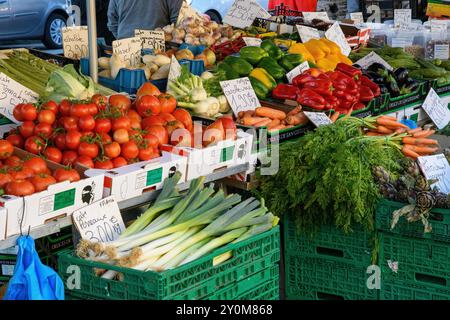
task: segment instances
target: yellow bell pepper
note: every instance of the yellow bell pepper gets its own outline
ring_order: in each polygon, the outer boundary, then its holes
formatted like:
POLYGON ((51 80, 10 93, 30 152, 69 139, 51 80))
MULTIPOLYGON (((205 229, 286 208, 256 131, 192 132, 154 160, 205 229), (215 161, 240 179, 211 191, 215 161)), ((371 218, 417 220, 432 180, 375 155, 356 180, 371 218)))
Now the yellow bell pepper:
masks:
POLYGON ((277 86, 277 82, 276 81, 265 69, 261 68, 256 68, 254 69, 253 69, 249 76, 255 78, 261 82, 265 87, 271 91, 272 90, 277 86))
POLYGON ((315 63, 315 59, 305 46, 305 45, 301 43, 297 43, 295 44, 289 48, 288 53, 291 54, 301 54, 303 58, 304 59, 312 63, 315 63))
POLYGON ((322 50, 320 44, 319 46, 320 41, 315 39, 312 39, 305 43, 304 44, 307 49, 313 56, 316 61, 321 59, 325 57, 326 55, 326 53, 322 50))
POLYGON ((311 39, 314 41, 314 45, 320 46, 318 47, 327 55, 332 53, 331 48, 328 44, 322 41, 320 40, 322 39, 311 39))
POLYGON ((281 45, 287 47, 285 48, 290 48, 292 46, 296 44, 296 42, 292 40, 276 39, 273 40, 273 41, 275 45, 279 46, 281 45))
POLYGON ((316 66, 320 69, 326 72, 329 71, 334 71, 334 70, 336 67, 337 63, 332 62, 334 61, 329 60, 326 58, 321 58, 323 59, 319 59, 316 63, 316 66))
POLYGON ((342 54, 341 54, 339 55, 338 55, 340 62, 344 63, 348 65, 352 65, 353 63, 348 57, 342 54))
POLYGON ((329 47, 330 50, 332 54, 341 54, 341 50, 339 46, 336 43, 325 38, 321 38, 320 41, 328 47, 329 47))
POLYGON ((335 64, 336 65, 341 62, 341 61, 340 57, 336 54, 330 54, 326 56, 326 59, 335 64))

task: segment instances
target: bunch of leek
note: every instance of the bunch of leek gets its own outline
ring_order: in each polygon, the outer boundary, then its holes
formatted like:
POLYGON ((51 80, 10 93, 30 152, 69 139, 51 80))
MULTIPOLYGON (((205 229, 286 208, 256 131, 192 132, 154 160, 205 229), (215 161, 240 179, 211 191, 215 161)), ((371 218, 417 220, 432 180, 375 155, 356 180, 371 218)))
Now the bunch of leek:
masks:
MULTIPOLYGON (((119 266, 132 268, 143 271, 151 270, 160 271, 171 269, 195 260, 216 249, 232 242, 239 242, 252 236, 269 230, 278 223, 278 219, 266 208, 263 201, 252 198, 241 201, 241 196, 234 194, 226 196, 223 190, 215 191, 212 186, 204 187, 204 177, 192 181, 187 193, 180 195, 174 187, 181 176, 177 174, 166 180, 160 195, 151 207, 132 224, 127 229, 117 240, 105 243, 91 243, 85 240, 80 241, 77 250, 78 256, 91 260, 119 266)), ((115 271, 108 271, 101 276, 111 278, 118 276, 115 271)), ((228 257, 223 256, 222 262, 228 257)))

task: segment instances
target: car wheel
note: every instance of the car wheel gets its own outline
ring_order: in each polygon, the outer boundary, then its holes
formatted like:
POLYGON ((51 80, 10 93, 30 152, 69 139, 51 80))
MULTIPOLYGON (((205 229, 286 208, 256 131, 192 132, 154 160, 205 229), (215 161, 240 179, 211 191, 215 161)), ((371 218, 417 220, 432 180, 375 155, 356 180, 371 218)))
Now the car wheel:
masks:
POLYGON ((46 47, 50 49, 56 49, 62 47, 62 39, 61 28, 66 26, 66 19, 62 14, 53 13, 48 19, 46 24, 44 37, 43 42, 46 47))
POLYGON ((212 11, 210 10, 205 13, 211 18, 211 20, 216 22, 220 24, 222 23, 222 19, 220 15, 220 13, 219 15, 216 11, 212 11))

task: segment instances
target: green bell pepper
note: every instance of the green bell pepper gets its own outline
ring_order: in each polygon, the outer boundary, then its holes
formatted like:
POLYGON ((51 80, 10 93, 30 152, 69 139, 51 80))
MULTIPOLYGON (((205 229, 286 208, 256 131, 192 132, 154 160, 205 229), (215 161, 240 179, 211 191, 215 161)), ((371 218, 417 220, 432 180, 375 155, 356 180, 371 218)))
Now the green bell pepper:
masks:
POLYGON ((269 40, 263 40, 260 47, 268 53, 270 57, 271 57, 276 60, 279 60, 283 55, 283 51, 276 45, 275 45, 273 41, 269 40))
POLYGON ((276 79, 283 79, 286 73, 284 69, 278 64, 276 60, 275 60, 271 57, 267 57, 262 59, 258 65, 259 68, 262 68, 266 70, 272 77, 276 79))
POLYGON ((286 54, 278 62, 281 67, 283 67, 286 72, 288 72, 290 71, 303 62, 303 58, 301 54, 286 54))
POLYGON ((258 99, 266 99, 269 94, 269 89, 259 80, 251 76, 249 76, 249 79, 258 99))
POLYGON ((236 79, 240 77, 238 73, 228 64, 222 61, 217 65, 218 70, 223 70, 227 79, 227 80, 231 80, 236 79))
POLYGON ((264 50, 259 47, 253 46, 246 46, 241 49, 239 53, 241 58, 245 59, 247 61, 252 65, 256 65, 260 62, 262 58, 267 57, 270 55, 264 50))
POLYGON ((248 76, 251 72, 253 70, 253 66, 248 62, 244 59, 239 57, 233 56, 227 56, 224 60, 224 62, 231 66, 231 68, 241 76, 248 76))

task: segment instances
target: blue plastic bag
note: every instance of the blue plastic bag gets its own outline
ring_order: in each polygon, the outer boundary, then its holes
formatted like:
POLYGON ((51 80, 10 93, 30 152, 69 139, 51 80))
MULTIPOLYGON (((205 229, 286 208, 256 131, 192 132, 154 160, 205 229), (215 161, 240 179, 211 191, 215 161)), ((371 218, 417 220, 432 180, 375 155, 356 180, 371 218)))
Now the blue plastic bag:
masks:
POLYGON ((7 291, 3 300, 64 300, 64 286, 62 281, 58 274, 51 268, 43 264, 40 260, 35 248, 35 244, 34 239, 29 236, 22 236, 17 240, 18 250, 17 260, 13 276, 9 282, 7 291))

